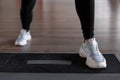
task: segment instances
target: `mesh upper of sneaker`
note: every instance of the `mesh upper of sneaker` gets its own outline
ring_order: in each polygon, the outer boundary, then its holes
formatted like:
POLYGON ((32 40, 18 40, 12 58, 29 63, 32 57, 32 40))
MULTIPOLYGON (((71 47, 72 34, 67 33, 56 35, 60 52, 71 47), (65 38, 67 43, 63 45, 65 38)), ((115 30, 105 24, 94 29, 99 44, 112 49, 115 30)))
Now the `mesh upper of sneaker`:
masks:
POLYGON ((23 41, 28 35, 29 37, 29 32, 24 31, 26 30, 21 30, 20 34, 17 40, 18 41, 23 41))
POLYGON ((99 50, 97 42, 96 43, 95 39, 90 39, 88 42, 84 43, 83 48, 86 52, 88 55, 89 53, 89 56, 93 59, 98 62, 103 62, 105 59, 101 52, 99 50))

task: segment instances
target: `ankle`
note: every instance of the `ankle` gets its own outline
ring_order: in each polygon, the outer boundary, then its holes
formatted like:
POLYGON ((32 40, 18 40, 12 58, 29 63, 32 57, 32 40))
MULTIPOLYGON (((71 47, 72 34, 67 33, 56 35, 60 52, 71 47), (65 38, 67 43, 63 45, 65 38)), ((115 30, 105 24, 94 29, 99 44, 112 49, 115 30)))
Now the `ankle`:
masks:
POLYGON ((29 32, 29 29, 25 29, 23 28, 21 29, 27 32, 29 32))
POLYGON ((88 42, 89 39, 84 39, 83 43, 84 43, 88 42))
POLYGON ((92 38, 84 39, 84 43, 88 42, 93 39, 96 39, 94 37, 92 38))

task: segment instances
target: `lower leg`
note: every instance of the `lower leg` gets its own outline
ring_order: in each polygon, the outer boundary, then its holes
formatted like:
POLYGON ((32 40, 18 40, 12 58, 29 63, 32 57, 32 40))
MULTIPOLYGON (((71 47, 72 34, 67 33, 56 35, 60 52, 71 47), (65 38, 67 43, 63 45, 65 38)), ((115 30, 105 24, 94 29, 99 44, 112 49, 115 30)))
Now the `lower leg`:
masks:
POLYGON ((33 13, 33 10, 36 0, 22 0, 21 5, 21 9, 20 13, 21 17, 22 28, 28 31, 29 31, 31 22, 32 22, 33 15, 32 11, 33 13))
POLYGON ((84 38, 86 39, 84 40, 87 40, 94 37, 94 0, 75 0, 76 10, 81 21, 81 24, 84 38))

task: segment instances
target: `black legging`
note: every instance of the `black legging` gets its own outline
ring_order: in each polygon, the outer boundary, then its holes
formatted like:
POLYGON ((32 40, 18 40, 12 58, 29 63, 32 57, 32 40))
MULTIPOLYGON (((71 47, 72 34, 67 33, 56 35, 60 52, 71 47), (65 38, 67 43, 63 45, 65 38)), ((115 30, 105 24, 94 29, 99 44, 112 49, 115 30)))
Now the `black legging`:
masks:
POLYGON ((94 37, 94 3, 95 5, 94 0, 75 0, 76 10, 81 21, 81 22, 83 33, 85 39, 89 39, 94 37))
MULTIPOLYGON (((94 0, 75 0, 76 10, 81 21, 81 22, 83 33, 85 39, 89 39, 94 37, 94 0)), ((22 28, 27 30, 27 32, 30 28, 30 26, 32 19, 33 15, 32 13, 36 0, 22 0, 21 12, 21 16, 22 28)))
POLYGON ((32 13, 36 0, 21 0, 21 9, 20 14, 21 16, 22 28, 27 30, 28 31, 29 31, 31 22, 32 22, 33 15, 33 11, 32 13))

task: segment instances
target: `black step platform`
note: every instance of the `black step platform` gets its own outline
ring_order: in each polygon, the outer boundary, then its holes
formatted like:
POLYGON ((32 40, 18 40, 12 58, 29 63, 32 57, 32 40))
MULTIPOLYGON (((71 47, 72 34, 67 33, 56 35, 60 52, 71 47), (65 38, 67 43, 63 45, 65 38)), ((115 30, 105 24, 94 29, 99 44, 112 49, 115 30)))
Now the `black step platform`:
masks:
POLYGON ((0 72, 21 73, 120 73, 120 63, 114 54, 104 54, 104 55, 107 60, 108 67, 105 69, 94 69, 88 68, 85 64, 86 59, 84 58, 79 57, 79 55, 77 54, 73 54, 69 53, 71 54, 66 53, 68 54, 58 53, 60 54, 56 53, 47 53, 43 54, 43 53, 38 54, 37 52, 37 54, 25 53, 21 54, 11 53, 1 53, 0 56, 0 72))

